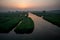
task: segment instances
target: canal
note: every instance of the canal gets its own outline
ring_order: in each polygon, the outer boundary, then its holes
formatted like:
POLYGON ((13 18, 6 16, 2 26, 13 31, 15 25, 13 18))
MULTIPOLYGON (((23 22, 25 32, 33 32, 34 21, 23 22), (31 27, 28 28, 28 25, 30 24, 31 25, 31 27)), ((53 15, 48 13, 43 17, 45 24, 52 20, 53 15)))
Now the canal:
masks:
POLYGON ((53 24, 43 19, 43 17, 39 17, 29 12, 29 17, 32 18, 33 22, 34 20, 34 29, 32 33, 28 34, 16 34, 14 31, 13 29, 10 33, 6 34, 8 33, 0 33, 0 40, 56 40, 60 39, 60 28, 53 24))

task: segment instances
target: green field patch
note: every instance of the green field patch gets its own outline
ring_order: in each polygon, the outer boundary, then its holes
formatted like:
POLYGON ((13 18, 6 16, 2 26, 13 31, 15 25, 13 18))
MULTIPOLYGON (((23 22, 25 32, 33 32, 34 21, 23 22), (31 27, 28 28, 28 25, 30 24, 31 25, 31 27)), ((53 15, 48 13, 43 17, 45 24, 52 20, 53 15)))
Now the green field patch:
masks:
POLYGON ((34 28, 34 23, 32 19, 28 17, 23 17, 23 19, 19 25, 18 25, 14 31, 17 33, 22 33, 20 34, 28 33, 26 34, 31 33, 32 33, 32 32, 34 28))
POLYGON ((11 31, 18 23, 20 21, 19 18, 14 18, 16 19, 12 19, 9 21, 4 23, 0 23, 0 33, 7 33, 11 31))
POLYGON ((19 24, 18 23, 22 20, 23 16, 26 16, 24 15, 28 12, 0 12, 0 33, 7 33, 11 31, 14 27, 17 27, 15 26, 19 24))
POLYGON ((60 27, 60 17, 56 15, 50 15, 48 16, 44 16, 43 19, 44 19, 60 27))

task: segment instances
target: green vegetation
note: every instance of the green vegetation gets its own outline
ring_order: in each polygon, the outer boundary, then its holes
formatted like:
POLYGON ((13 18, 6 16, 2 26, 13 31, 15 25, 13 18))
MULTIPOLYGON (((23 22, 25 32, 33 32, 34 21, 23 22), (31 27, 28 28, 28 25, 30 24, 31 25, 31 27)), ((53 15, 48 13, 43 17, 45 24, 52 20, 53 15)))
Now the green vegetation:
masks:
POLYGON ((60 14, 47 14, 49 15, 45 15, 43 18, 48 21, 58 26, 60 26, 60 14))
POLYGON ((41 17, 42 16, 44 17, 42 18, 58 26, 60 26, 60 11, 55 11, 57 10, 53 11, 48 11, 50 12, 42 11, 44 12, 37 11, 31 12, 34 14, 41 17))
POLYGON ((16 11, 18 12, 0 12, 0 33, 7 33, 11 31, 14 27, 16 27, 15 32, 18 33, 31 33, 33 31, 34 27, 34 23, 32 19, 28 17, 28 12, 20 12, 16 11), (21 22, 20 24, 18 23, 21 22), (18 26, 18 24, 19 24, 19 25, 18 26))
POLYGON ((28 12, 7 12, 3 13, 5 12, 0 12, 0 33, 7 33, 11 31, 22 19, 22 17, 28 12))
POLYGON ((34 23, 32 19, 28 17, 23 17, 23 19, 20 24, 20 25, 17 26, 15 30, 16 33, 31 33, 33 31, 34 27, 34 23))
POLYGON ((9 21, 4 23, 0 23, 0 32, 8 32, 14 27, 16 26, 14 25, 17 25, 19 21, 19 19, 17 18, 15 19, 13 19, 9 21))

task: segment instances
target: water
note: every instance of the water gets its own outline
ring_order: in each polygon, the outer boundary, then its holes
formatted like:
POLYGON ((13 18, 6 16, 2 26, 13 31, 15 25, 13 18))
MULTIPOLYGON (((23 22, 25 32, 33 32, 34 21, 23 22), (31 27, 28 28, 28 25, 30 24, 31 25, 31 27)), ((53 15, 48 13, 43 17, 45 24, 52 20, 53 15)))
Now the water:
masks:
POLYGON ((0 33, 0 40, 50 40, 48 39, 53 40, 58 40, 60 37, 60 28, 55 25, 54 25, 51 23, 43 19, 43 17, 39 17, 31 13, 29 13, 29 17, 31 17, 34 22, 34 29, 32 33, 30 34, 17 34, 14 32, 14 28, 10 33, 6 34, 4 33, 0 33))

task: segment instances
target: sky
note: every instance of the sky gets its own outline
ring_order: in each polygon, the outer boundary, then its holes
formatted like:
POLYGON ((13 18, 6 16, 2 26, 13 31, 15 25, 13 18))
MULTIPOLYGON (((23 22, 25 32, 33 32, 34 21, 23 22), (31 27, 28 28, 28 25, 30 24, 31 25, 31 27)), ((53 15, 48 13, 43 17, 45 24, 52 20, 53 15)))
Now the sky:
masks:
POLYGON ((28 9, 33 10, 51 10, 56 9, 60 9, 60 0, 0 0, 0 9, 14 9, 15 11, 15 9, 19 10, 17 9, 22 10, 22 9, 25 10, 30 10, 28 9))

